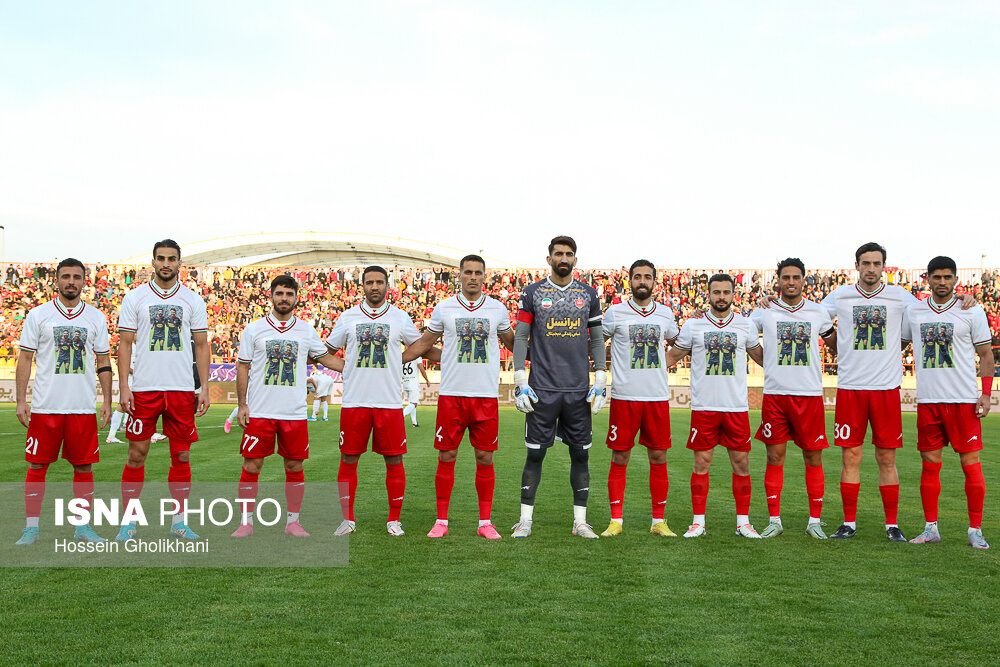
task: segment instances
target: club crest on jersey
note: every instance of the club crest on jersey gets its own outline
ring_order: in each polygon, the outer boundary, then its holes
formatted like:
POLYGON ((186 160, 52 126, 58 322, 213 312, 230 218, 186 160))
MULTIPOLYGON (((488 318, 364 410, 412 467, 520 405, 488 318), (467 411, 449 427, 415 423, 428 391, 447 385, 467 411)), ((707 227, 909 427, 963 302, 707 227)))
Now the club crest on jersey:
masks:
POLYGON ((579 308, 583 308, 585 304, 585 300, 581 298, 579 298, 575 300, 575 306, 579 308))
POLYGON ((546 297, 541 300, 541 306, 544 308, 551 308, 552 306, 552 302, 551 298, 546 297))

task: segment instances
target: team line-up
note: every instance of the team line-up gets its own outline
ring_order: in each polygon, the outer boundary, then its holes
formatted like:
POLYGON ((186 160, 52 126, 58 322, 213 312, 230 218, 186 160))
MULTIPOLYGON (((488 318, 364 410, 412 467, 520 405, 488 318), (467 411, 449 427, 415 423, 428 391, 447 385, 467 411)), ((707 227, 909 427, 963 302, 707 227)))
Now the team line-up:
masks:
MULTIPOLYGON (((690 483, 693 517, 684 538, 705 536, 709 472, 716 446, 725 447, 731 462, 737 536, 760 539, 782 535, 781 502, 786 444, 793 441, 803 452, 809 512, 806 535, 827 540, 820 521, 826 485, 821 452, 828 447, 822 395, 820 340, 839 358, 834 440, 842 451, 841 492, 844 522, 829 538, 846 539, 856 536, 862 445, 871 426, 888 541, 906 542, 898 523, 899 482, 894 455, 903 446, 900 395, 903 348, 914 345, 924 531, 910 543, 940 542, 937 519, 943 448, 950 444, 959 456, 966 483, 970 545, 988 549, 981 530, 985 484, 978 452, 982 449, 981 419, 989 413, 994 361, 986 314, 973 297, 956 295, 956 262, 942 255, 929 260, 927 277, 933 293, 924 301, 882 280, 887 252, 878 243, 863 244, 856 252, 857 283, 839 287, 817 304, 802 297, 805 269, 801 260, 790 257, 777 265, 777 295, 762 297, 748 318, 733 311, 735 281, 723 273, 708 279, 709 307, 678 327, 671 309, 652 300, 657 270, 641 258, 629 267, 631 298, 602 311, 597 291, 572 277, 578 249, 572 237, 558 236, 548 244, 549 276, 523 289, 515 325, 502 304, 482 293, 486 262, 475 254, 460 260, 460 292, 438 303, 422 335, 407 314, 386 301, 388 275, 384 267, 370 266, 362 274, 364 301, 340 314, 326 342, 311 325, 295 317, 299 286, 291 276, 280 275, 271 282, 271 313, 245 326, 239 346, 235 419, 243 429, 238 497, 247 503, 235 539, 253 536, 253 504, 264 459, 276 452, 284 459, 288 535, 309 537, 299 520, 309 448, 306 402, 308 365, 314 363, 343 373, 338 482, 343 519, 335 535, 354 533, 358 460, 369 449, 385 457, 389 535, 404 535, 400 517, 406 483, 403 456, 408 450, 398 387, 406 364, 424 358, 440 362, 441 376, 434 444, 439 453, 435 485, 438 516, 427 537, 446 537, 457 450, 467 431, 476 457, 475 486, 479 503, 478 536, 501 539, 491 517, 495 478, 492 458, 499 440, 498 395, 501 344, 513 352, 516 408, 525 414, 526 459, 521 480, 521 511, 511 537, 531 536, 536 493, 546 452, 558 438, 569 450, 574 536, 599 538, 586 519, 593 417, 607 402, 607 342, 613 378, 607 444, 613 454, 607 483, 612 517, 601 538, 622 534, 627 465, 637 437, 648 454, 652 535, 673 537, 664 516, 669 486, 666 453, 671 446, 668 368, 691 356, 691 428, 687 443, 695 458, 690 483), (759 534, 749 520, 751 489, 748 455, 753 437, 767 446, 765 489, 770 522, 759 534), (761 424, 751 437, 746 376, 748 358, 765 369, 761 424)), ((87 500, 94 494, 92 465, 99 460, 96 384, 102 390, 101 427, 111 419, 112 372, 107 320, 101 311, 79 300, 87 276, 82 262, 67 258, 56 267, 57 298, 32 309, 24 320, 16 374, 17 416, 26 429, 25 526, 19 545, 37 543, 46 470, 60 455, 73 466, 74 496, 87 500), (33 364, 35 369, 31 407, 25 401, 33 364)), ((181 247, 169 238, 153 245, 153 280, 126 293, 119 313, 118 373, 121 411, 128 414, 128 456, 120 482, 123 502, 139 498, 145 477, 144 465, 159 419, 169 444, 168 492, 182 509, 191 490, 190 448, 198 439, 195 419, 209 409, 208 391, 195 392, 195 380, 207 387, 209 358, 205 301, 178 281, 181 247)), ((181 539, 198 539, 182 510, 174 513, 170 534, 181 539)), ((76 527, 76 539, 103 541, 90 525, 76 527)), ((125 524, 114 539, 136 539, 136 524, 125 524)))

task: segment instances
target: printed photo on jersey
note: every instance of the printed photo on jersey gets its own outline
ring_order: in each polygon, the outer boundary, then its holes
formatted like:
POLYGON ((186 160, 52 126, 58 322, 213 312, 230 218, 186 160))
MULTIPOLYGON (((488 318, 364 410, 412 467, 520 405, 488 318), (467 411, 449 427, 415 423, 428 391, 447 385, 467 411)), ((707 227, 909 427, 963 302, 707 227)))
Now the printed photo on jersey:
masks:
POLYGON ((85 327, 71 326, 55 326, 53 330, 53 338, 56 352, 54 374, 84 374, 86 367, 86 344, 88 331, 85 327))
POLYGON ((871 305, 873 306, 853 306, 853 313, 854 339, 853 344, 853 350, 885 350, 885 334, 887 311, 886 306, 871 305))
POLYGON ((375 368, 387 368, 386 357, 390 331, 390 325, 381 323, 363 323, 356 325, 356 335, 358 347, 358 354, 356 367, 375 368))
POLYGON ((298 342, 293 340, 279 339, 270 339, 265 341, 265 347, 267 362, 263 384, 267 385, 296 386, 296 376, 298 353, 298 342))
POLYGON ((183 344, 181 334, 184 313, 182 305, 154 305, 149 307, 150 328, 149 351, 183 351, 183 344))
POLYGON ((455 320, 455 327, 458 340, 458 352, 457 359, 459 363, 488 363, 488 344, 490 327, 489 318, 475 317, 462 317, 455 320))
POLYGON ((736 352, 738 340, 736 334, 728 332, 706 332, 703 334, 706 353, 706 375, 735 375, 734 357, 736 352))
POLYGON ((631 324, 629 328, 629 334, 631 353, 630 368, 635 369, 652 369, 660 367, 660 336, 661 330, 659 325, 653 324, 631 324))
POLYGON ((954 323, 931 322, 933 323, 921 323, 920 328, 920 334, 923 352, 921 366, 926 369, 935 368, 954 368, 952 349, 952 344, 954 333, 954 323))
POLYGON ((810 366, 811 333, 811 322, 779 321, 777 325, 778 351, 778 365, 799 366, 810 366))

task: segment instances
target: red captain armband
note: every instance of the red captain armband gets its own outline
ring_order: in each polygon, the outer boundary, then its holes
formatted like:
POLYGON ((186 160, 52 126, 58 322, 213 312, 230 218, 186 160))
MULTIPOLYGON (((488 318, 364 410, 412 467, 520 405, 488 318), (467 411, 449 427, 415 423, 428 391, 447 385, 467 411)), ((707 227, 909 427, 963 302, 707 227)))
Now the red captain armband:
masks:
POLYGON ((986 396, 991 396, 993 380, 993 377, 981 377, 982 387, 982 394, 986 396))
POLYGON ((523 322, 530 325, 533 321, 533 314, 523 310, 519 310, 517 316, 517 322, 523 322))

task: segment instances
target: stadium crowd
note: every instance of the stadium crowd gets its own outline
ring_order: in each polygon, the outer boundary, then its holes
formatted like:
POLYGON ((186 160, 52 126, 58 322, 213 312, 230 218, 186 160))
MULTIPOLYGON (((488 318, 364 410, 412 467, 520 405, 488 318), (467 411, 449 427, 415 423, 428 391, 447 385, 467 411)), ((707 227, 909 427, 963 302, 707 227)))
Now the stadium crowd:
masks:
MULTIPOLYGON (((244 325, 268 312, 268 284, 277 273, 289 273, 303 286, 297 316, 312 322, 324 339, 329 334, 337 314, 363 300, 359 268, 334 268, 182 267, 180 280, 207 300, 213 362, 233 361, 244 325)), ((0 275, 0 332, 0 360, 14 361, 22 321, 29 309, 54 297, 53 264, 10 264, 0 275)), ((391 288, 387 299, 411 315, 419 329, 428 321, 435 304, 457 291, 457 270, 444 268, 419 269, 394 267, 389 270, 391 288)), ((82 297, 108 314, 113 355, 118 342, 117 317, 122 296, 134 286, 149 281, 151 270, 149 266, 98 265, 89 267, 92 277, 82 297)), ((696 309, 707 308, 707 280, 717 270, 661 270, 657 275, 656 299, 671 306, 680 324, 696 309)), ((548 269, 491 270, 484 291, 507 305, 513 320, 521 288, 547 275, 548 269)), ((993 335, 993 347, 1000 346, 1000 270, 989 270, 973 285, 960 285, 958 291, 971 291, 985 308, 993 335)), ((577 271, 577 278, 596 288, 607 306, 629 298, 627 268, 577 271)), ((729 270, 737 284, 736 308, 747 315, 771 278, 762 271, 729 270)), ((818 301, 839 285, 855 281, 855 271, 807 271, 804 297, 818 301)), ((886 280, 906 287, 919 298, 926 298, 930 291, 924 279, 909 280, 909 272, 889 268, 886 280)), ((835 373, 836 366, 824 350, 828 372, 835 373)), ((503 348, 505 368, 510 355, 503 348)), ((907 364, 912 364, 912 353, 908 353, 907 364)))

